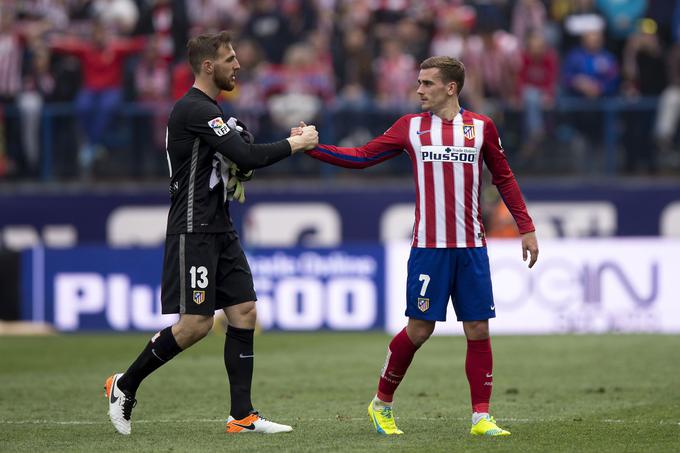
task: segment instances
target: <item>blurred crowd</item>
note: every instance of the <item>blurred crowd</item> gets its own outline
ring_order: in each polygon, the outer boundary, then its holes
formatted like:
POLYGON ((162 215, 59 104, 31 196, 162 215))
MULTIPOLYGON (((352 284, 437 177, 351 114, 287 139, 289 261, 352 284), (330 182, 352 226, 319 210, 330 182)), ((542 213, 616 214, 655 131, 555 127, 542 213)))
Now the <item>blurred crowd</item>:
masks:
POLYGON ((323 123, 322 113, 344 112, 336 140, 350 145, 382 131, 368 122, 365 112, 380 112, 388 126, 400 113, 418 110, 415 93, 418 63, 430 55, 448 55, 461 59, 468 69, 461 105, 492 116, 498 123, 511 159, 519 172, 536 170, 555 157, 555 162, 585 171, 594 163, 593 154, 612 133, 620 147, 621 171, 630 174, 662 173, 680 168, 680 154, 675 147, 680 107, 680 0, 251 0, 3 0, 0 6, 0 178, 35 178, 43 176, 46 144, 52 150, 50 171, 64 178, 90 176, 98 162, 125 162, 124 175, 140 176, 162 174, 165 125, 169 107, 190 88, 193 78, 185 58, 187 39, 200 33, 227 29, 232 31, 240 64, 237 89, 219 99, 227 110, 234 111, 253 129, 258 139, 277 138, 298 120, 323 123), (561 161, 554 156, 556 140, 566 145, 561 161), (606 129, 609 107, 614 106, 617 121, 606 129), (129 119, 127 128, 120 125, 121 111, 129 119), (45 113, 52 104, 50 125, 47 129, 45 113))

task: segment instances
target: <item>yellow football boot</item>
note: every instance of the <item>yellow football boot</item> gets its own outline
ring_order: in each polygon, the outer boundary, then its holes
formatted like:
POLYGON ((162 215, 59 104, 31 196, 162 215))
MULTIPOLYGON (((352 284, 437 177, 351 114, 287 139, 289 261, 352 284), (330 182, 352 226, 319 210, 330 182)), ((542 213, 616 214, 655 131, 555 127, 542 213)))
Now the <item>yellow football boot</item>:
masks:
POLYGON ((491 416, 487 415, 472 426, 470 433, 473 435, 486 436, 508 436, 512 434, 508 431, 503 429, 497 426, 495 419, 491 416))
POLYGON ((404 432, 400 430, 396 426, 391 406, 382 406, 375 408, 372 400, 368 407, 368 414, 372 421, 377 432, 384 435, 400 435, 404 432))

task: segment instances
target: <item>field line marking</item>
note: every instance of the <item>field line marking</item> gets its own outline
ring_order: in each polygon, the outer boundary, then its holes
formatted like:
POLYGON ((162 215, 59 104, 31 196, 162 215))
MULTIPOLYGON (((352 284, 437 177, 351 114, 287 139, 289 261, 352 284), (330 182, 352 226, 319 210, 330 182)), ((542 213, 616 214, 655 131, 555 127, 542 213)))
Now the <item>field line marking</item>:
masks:
MULTIPOLYGON (((57 420, 36 419, 32 420, 0 420, 0 425, 28 425, 35 424, 58 425, 96 425, 109 424, 110 420, 57 420)), ((136 424, 142 424, 157 423, 161 424, 170 423, 226 423, 226 418, 222 419, 148 419, 132 420, 136 424)), ((294 422, 363 422, 367 419, 363 417, 335 417, 333 418, 316 418, 302 419, 276 418, 281 421, 294 422)), ((528 423, 560 423, 576 421, 572 418, 552 418, 548 419, 540 418, 498 418, 499 421, 505 422, 528 423)), ((675 425, 680 426, 680 421, 661 420, 657 421, 651 420, 633 420, 611 419, 604 419, 600 422, 615 424, 634 424, 675 425)), ((453 418, 439 417, 408 417, 409 420, 426 421, 469 421, 470 419, 466 417, 457 417, 453 418)))

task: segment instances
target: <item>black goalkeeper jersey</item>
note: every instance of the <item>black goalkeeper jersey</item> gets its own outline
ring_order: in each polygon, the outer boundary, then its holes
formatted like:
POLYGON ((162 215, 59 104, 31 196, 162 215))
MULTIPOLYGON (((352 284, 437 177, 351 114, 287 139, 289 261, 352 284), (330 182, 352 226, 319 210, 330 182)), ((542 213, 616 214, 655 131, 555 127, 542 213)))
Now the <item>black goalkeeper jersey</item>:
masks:
POLYGON ((166 234, 197 233, 220 233, 234 231, 228 210, 228 202, 225 201, 222 181, 211 190, 209 186, 214 153, 218 152, 237 164, 244 170, 266 166, 290 155, 290 146, 286 140, 272 144, 260 145, 249 145, 245 143, 239 133, 229 127, 220 106, 213 99, 197 88, 191 88, 175 105, 168 120, 167 137, 167 155, 171 178, 170 185, 171 204, 166 234))

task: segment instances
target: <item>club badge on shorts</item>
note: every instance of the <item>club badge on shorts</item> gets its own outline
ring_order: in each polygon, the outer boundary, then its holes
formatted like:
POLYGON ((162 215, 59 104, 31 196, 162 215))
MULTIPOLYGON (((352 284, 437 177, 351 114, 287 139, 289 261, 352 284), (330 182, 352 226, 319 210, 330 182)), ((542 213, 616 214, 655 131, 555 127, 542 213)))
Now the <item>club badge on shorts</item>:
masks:
POLYGON ((193 301, 198 305, 199 305, 205 301, 205 291, 201 291, 197 290, 193 292, 193 301))
POLYGON ((418 300, 418 307, 421 312, 426 312, 429 308, 429 298, 425 298, 419 297, 418 300))

